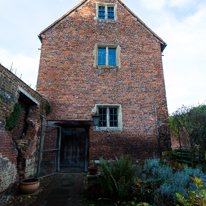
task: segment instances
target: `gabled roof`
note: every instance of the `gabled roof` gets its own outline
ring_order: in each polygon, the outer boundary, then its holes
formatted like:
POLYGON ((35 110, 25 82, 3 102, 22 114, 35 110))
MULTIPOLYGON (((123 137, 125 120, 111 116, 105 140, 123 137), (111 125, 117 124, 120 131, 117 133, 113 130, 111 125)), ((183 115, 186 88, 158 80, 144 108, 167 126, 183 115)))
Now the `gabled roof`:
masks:
MULTIPOLYGON (((149 33, 150 33, 157 39, 160 41, 161 45, 162 52, 164 50, 167 45, 159 36, 148 27, 145 23, 130 10, 121 0, 116 0, 135 18, 149 33)), ((43 34, 49 30, 57 24, 62 20, 68 16, 77 9, 89 0, 84 0, 81 2, 72 9, 65 14, 49 26, 42 31, 39 35, 40 41, 41 39, 41 35, 43 34)))

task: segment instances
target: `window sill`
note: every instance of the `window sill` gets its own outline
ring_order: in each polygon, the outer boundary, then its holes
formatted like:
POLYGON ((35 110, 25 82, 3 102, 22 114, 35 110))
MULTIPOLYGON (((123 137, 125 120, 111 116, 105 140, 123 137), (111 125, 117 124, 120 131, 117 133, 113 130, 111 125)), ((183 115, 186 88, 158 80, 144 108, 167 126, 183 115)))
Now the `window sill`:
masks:
POLYGON ((99 19, 95 17, 94 20, 97 20, 99 22, 112 22, 110 23, 114 22, 117 22, 117 19, 112 19, 114 20, 110 19, 99 19))
POLYGON ((112 68, 110 69, 119 68, 119 66, 113 66, 105 65, 107 66, 103 65, 97 65, 97 68, 102 69, 103 68, 107 69, 112 68))
POLYGON ((94 131, 120 131, 123 129, 120 127, 101 127, 95 126, 94 129, 94 131))
POLYGON ((118 20, 113 19, 115 20, 109 19, 96 19, 100 22, 116 22, 118 20))

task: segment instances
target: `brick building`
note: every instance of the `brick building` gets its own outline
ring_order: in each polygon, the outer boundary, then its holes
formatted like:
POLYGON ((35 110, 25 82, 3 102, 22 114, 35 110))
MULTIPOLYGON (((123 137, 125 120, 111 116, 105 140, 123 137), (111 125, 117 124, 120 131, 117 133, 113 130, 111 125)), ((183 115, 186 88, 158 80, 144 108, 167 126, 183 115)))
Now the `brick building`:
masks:
POLYGON ((131 154, 133 158, 139 159, 151 156, 155 153, 158 155, 163 151, 170 149, 170 137, 168 121, 168 115, 162 61, 162 53, 167 44, 149 28, 120 0, 84 0, 40 33, 39 37, 42 43, 40 63, 37 86, 37 91, 48 99, 51 105, 51 112, 48 117, 48 125, 56 125, 61 126, 61 148, 59 156, 60 166, 78 166, 86 168, 90 160, 96 160, 101 157, 109 159, 122 154, 131 154), (92 126, 92 116, 97 111, 100 116, 99 126, 92 126))

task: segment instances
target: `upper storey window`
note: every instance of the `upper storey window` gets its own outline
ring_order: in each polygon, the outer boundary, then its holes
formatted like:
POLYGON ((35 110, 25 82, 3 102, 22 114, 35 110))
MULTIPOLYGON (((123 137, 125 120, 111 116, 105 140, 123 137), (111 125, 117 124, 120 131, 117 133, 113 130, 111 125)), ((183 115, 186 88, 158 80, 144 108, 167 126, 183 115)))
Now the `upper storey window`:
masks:
POLYGON ((104 48, 98 48, 98 65, 103 65, 116 66, 116 48, 108 48, 108 46, 104 48))
POLYGON ((105 7, 104 6, 100 6, 99 9, 99 17, 98 15, 99 19, 105 19, 105 7))
POLYGON ((114 20, 114 7, 108 7, 108 19, 114 20))
POLYGON ((95 44, 94 53, 93 53, 95 57, 94 62, 94 67, 97 68, 102 68, 100 67, 107 68, 120 68, 121 64, 120 59, 120 53, 121 49, 119 45, 105 44, 95 44))
POLYGON ((106 3, 98 3, 96 4, 97 10, 97 14, 96 18, 100 20, 117 20, 117 6, 116 4, 106 3))

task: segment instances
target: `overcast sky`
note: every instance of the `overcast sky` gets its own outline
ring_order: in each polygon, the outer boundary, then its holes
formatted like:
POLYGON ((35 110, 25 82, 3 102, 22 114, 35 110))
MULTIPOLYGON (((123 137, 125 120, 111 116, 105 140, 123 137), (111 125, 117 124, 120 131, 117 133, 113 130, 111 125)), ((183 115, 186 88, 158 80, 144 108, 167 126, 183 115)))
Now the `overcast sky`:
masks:
MULTIPOLYGON (((206 99, 206 20, 206 0, 122 0, 128 7, 168 44, 164 52, 163 63, 169 112, 170 114, 183 105, 193 105, 199 103, 203 103, 206 99)), ((0 63, 4 66, 10 69, 12 64, 13 72, 29 85, 34 88, 36 84, 39 62, 41 44, 37 36, 40 32, 64 14, 81 1, 77 0, 37 0, 33 1, 29 0, 0 0, 0 63)))

